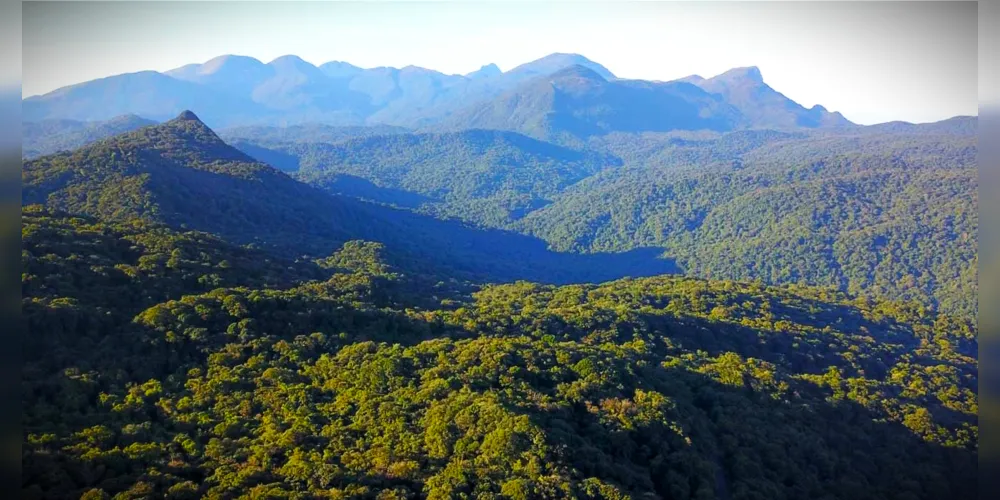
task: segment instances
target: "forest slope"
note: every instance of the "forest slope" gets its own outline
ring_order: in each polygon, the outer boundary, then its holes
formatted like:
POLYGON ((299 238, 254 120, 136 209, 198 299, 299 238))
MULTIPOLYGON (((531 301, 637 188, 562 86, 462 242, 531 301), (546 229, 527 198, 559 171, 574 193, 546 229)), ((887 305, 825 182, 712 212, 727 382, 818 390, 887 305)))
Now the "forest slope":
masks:
POLYGON ((439 289, 438 304, 416 304, 396 293, 408 278, 357 245, 347 245, 314 282, 309 263, 273 266, 219 240, 176 233, 136 222, 102 223, 31 209, 24 221, 24 313, 36 341, 26 347, 23 374, 23 498, 188 497, 369 498, 484 496, 512 498, 973 498, 977 492, 977 336, 974 324, 911 305, 852 299, 832 290, 664 277, 559 287, 522 283, 485 287, 470 296, 463 290, 439 289))

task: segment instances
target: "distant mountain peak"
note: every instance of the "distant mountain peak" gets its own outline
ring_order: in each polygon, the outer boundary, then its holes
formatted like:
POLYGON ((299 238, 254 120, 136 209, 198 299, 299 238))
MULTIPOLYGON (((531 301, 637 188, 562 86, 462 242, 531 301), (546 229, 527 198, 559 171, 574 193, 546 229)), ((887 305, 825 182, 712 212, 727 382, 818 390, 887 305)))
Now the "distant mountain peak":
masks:
POLYGON ((579 54, 569 53, 553 53, 539 59, 521 65, 515 68, 506 74, 522 74, 526 76, 532 76, 542 74, 551 74, 568 67, 577 65, 586 67, 594 71, 606 80, 616 79, 616 76, 603 66, 579 54))

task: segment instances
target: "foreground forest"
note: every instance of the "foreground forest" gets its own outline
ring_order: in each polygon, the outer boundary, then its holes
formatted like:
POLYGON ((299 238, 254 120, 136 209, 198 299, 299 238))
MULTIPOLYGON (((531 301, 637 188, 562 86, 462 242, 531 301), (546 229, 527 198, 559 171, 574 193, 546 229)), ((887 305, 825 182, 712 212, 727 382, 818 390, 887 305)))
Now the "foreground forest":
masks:
POLYGON ((138 218, 107 222, 27 205, 22 218, 23 311, 28 322, 23 373, 23 498, 762 498, 974 498, 977 492, 977 330, 971 321, 932 312, 916 304, 855 299, 833 289, 670 277, 619 280, 599 285, 546 286, 524 282, 480 287, 459 281, 432 282, 390 260, 381 244, 352 241, 324 259, 288 261, 196 232, 180 232, 138 218))

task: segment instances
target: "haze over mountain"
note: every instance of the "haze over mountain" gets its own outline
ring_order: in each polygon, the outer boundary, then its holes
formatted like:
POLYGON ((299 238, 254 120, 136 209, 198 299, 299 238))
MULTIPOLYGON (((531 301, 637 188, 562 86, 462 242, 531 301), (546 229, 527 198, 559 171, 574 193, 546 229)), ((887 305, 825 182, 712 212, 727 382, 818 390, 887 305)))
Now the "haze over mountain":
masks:
POLYGON ((758 70, 737 69, 707 80, 696 77, 668 83, 620 80, 603 66, 580 55, 556 53, 503 72, 489 64, 467 75, 447 75, 433 70, 411 66, 400 68, 384 67, 365 69, 338 60, 315 66, 294 55, 282 56, 266 64, 249 56, 224 55, 201 64, 190 64, 164 73, 148 72, 119 75, 71 86, 23 101, 23 117, 27 122, 49 119, 105 120, 126 112, 157 120, 168 119, 184 109, 194 109, 213 127, 261 124, 283 125, 312 122, 340 125, 378 124, 425 128, 466 128, 483 127, 515 130, 568 127, 565 133, 576 136, 594 131, 618 131, 682 129, 731 130, 741 128, 813 128, 851 126, 849 121, 818 106, 807 110, 765 85, 758 70), (544 82, 553 75, 562 84, 556 97, 544 82), (490 106, 501 116, 511 105, 522 108, 508 117, 488 117, 490 106), (547 126, 540 123, 539 117, 550 112, 558 114, 547 126))

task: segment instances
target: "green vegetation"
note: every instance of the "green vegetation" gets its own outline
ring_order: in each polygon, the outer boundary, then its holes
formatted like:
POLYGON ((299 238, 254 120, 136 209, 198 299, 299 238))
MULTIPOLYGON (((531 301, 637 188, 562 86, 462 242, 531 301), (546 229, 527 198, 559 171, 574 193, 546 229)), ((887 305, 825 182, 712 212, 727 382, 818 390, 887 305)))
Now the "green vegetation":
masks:
POLYGON ((605 168, 620 165, 620 160, 609 155, 581 152, 539 141, 515 133, 473 130, 451 134, 404 134, 349 140, 334 144, 296 144, 288 146, 283 150, 299 159, 300 165, 296 178, 326 190, 411 208, 439 217, 454 217, 491 227, 506 227, 527 213, 548 204, 556 195, 575 183, 605 168), (370 180, 370 195, 366 196, 361 179, 370 180))
POLYGON ((527 216, 518 226, 524 231, 547 240, 558 250, 619 251, 635 247, 663 247, 689 275, 726 279, 761 279, 773 283, 803 283, 835 286, 848 291, 896 299, 911 299, 974 318, 977 306, 976 268, 978 215, 975 137, 851 136, 784 139, 779 133, 733 133, 715 140, 693 141, 640 152, 640 158, 629 158, 636 144, 624 141, 610 145, 621 149, 629 168, 606 171, 573 187, 549 206, 527 216))
POLYGON ((504 132, 470 131, 453 134, 401 134, 328 143, 266 142, 271 151, 296 159, 299 170, 295 176, 325 190, 442 217, 457 218, 476 225, 510 230, 542 238, 556 251, 590 253, 659 248, 690 276, 728 279, 761 279, 769 283, 800 283, 835 286, 846 291, 899 300, 915 300, 947 312, 975 316, 977 309, 976 263, 978 222, 976 138, 967 131, 968 118, 930 126, 891 126, 820 132, 751 130, 728 133, 684 132, 613 134, 591 138, 585 149, 575 150, 504 132))
POLYGON ((297 251, 315 249, 324 253, 345 240, 351 218, 356 216, 350 209, 228 146, 191 113, 157 126, 147 127, 71 152, 48 156, 26 162, 22 168, 23 203, 42 203, 54 209, 112 219, 146 218, 177 227, 183 226, 225 236, 240 242, 268 243, 259 236, 278 229, 287 240, 270 245, 297 251))
POLYGON ((607 135, 590 141, 594 154, 496 132, 359 138, 332 145, 284 142, 314 182, 331 191, 348 175, 392 205, 408 195, 410 211, 333 196, 231 148, 189 112, 171 121, 23 164, 21 311, 28 329, 22 345, 22 498, 299 498, 470 498, 915 499, 974 498, 978 492, 978 330, 974 319, 976 284, 975 144, 961 135, 811 134, 763 131, 607 135), (420 211, 543 235, 553 246, 584 251, 632 250, 621 254, 561 254, 528 236, 436 219, 420 211), (698 277, 621 277, 669 272, 670 261, 650 258, 665 249, 698 277), (433 165, 440 150, 456 163, 439 171, 433 165))
POLYGON ((968 498, 976 493, 977 419, 977 344, 975 324, 910 305, 853 299, 829 289, 663 278, 558 287, 521 283, 485 287, 471 296, 460 288, 439 288, 435 303, 416 304, 397 292, 413 285, 405 273, 380 259, 379 245, 355 242, 320 263, 277 261, 200 233, 177 233, 139 220, 110 224, 28 208, 23 221, 23 310, 29 326, 23 372, 23 498, 262 498, 564 498, 968 498))

